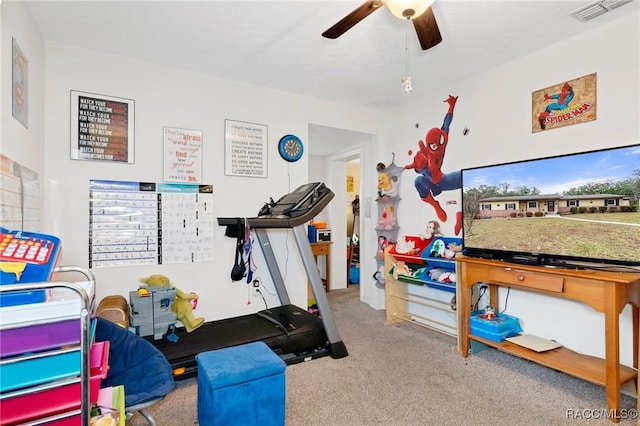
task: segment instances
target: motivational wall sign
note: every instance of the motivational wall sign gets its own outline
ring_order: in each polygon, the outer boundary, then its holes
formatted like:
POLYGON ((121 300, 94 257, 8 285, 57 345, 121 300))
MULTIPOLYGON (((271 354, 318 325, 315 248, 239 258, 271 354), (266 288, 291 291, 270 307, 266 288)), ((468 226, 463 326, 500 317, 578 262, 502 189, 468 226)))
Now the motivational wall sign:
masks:
POLYGON ((82 160, 93 160, 129 163, 134 163, 134 101, 132 100, 75 91, 71 91, 71 159, 82 160))
POLYGON ((165 182, 180 182, 197 183, 202 181, 202 131, 176 128, 170 127, 163 127, 164 153, 164 173, 163 177, 165 182))
POLYGON ((267 177, 267 126, 253 123, 225 120, 225 174, 235 176, 258 177, 267 177))

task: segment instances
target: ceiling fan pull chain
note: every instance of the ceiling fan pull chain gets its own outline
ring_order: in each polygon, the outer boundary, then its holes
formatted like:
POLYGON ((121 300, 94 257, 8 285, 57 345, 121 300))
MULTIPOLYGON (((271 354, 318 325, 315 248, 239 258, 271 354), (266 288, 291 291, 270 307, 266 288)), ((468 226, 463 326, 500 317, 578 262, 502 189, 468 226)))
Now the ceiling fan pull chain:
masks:
POLYGON ((409 94, 413 91, 412 87, 411 78, 409 74, 409 53, 408 49, 409 29, 409 25, 410 21, 408 19, 405 28, 405 58, 406 56, 405 63, 405 76, 402 78, 401 83, 406 93, 409 94))

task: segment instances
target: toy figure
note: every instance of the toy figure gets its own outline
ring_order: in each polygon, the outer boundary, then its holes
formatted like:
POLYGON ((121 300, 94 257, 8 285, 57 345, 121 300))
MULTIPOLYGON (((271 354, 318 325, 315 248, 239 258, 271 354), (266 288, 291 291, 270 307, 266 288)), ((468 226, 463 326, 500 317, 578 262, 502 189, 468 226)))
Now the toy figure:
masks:
MULTIPOLYGON (((195 318, 192 312, 197 303, 198 295, 192 292, 188 294, 175 287, 176 292, 176 296, 171 309, 176 313, 176 318, 184 325, 187 332, 189 333, 198 328, 204 323, 204 318, 195 318)), ((140 279, 140 282, 147 284, 150 287, 173 287, 169 279, 163 275, 158 274, 140 279)))
MULTIPOLYGON (((459 189, 461 184, 459 171, 443 174, 441 170, 447 146, 449 133, 449 127, 452 121, 454 108, 458 98, 450 95, 444 102, 450 104, 441 128, 431 128, 425 136, 425 141, 419 140, 419 148, 414 157, 413 162, 405 166, 405 169, 414 169, 418 175, 415 180, 415 186, 421 199, 434 208, 439 219, 444 222, 447 218, 447 214, 435 198, 443 191, 459 189)), ((408 155, 412 155, 411 149, 408 155)))

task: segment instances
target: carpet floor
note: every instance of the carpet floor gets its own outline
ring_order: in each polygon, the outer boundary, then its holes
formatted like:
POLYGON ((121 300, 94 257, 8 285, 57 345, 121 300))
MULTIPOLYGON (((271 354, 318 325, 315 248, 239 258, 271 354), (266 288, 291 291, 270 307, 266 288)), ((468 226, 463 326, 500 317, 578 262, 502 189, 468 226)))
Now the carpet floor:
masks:
MULTIPOLYGON (((359 301, 358 285, 342 290, 335 290, 328 294, 340 335, 350 355, 341 359, 326 357, 286 367, 286 422, 287 426, 430 425, 574 425, 578 424, 609 425, 604 387, 589 383, 565 374, 492 349, 485 350, 464 358, 458 353, 456 340, 449 336, 408 323, 385 324, 385 312, 374 310, 359 301)), ((176 382, 176 388, 162 401, 149 410, 159 425, 197 425, 197 378, 176 382)), ((619 425, 638 425, 635 397, 623 393, 621 406, 623 415, 619 425)), ((133 426, 148 424, 140 414, 135 414, 127 424, 133 426)))

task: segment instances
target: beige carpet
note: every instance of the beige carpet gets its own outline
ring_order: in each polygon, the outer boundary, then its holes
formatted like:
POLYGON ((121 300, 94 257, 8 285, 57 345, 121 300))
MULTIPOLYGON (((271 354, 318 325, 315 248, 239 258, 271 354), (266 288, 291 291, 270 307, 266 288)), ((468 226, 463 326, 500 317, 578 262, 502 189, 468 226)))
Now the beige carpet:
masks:
MULTIPOLYGON (((288 426, 317 425, 522 425, 608 425, 604 388, 492 349, 476 353, 465 359, 456 352, 456 342, 454 338, 408 323, 385 325, 385 312, 373 310, 359 301, 357 285, 348 289, 332 291, 329 296, 340 335, 349 352, 349 357, 336 360, 328 357, 286 367, 286 422, 288 426)), ((197 378, 176 382, 176 389, 150 410, 159 425, 197 425, 197 378)), ((623 394, 621 408, 635 414, 636 398, 623 394)), ((137 413, 128 424, 132 426, 148 424, 137 413)), ((620 420, 620 425, 639 425, 634 417, 620 420)))

